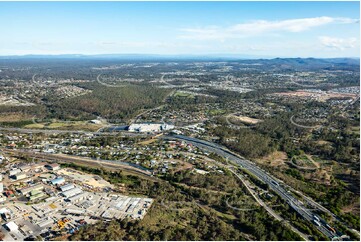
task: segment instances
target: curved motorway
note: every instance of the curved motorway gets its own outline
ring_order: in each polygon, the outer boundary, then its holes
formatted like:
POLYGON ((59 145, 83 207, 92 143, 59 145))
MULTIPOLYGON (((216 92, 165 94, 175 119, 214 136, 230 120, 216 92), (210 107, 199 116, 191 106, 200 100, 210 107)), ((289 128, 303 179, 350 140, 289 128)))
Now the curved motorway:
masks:
POLYGON ((314 224, 317 229, 323 234, 327 237, 331 239, 338 236, 337 234, 329 230, 326 226, 327 222, 321 219, 320 226, 316 226, 313 221, 316 214, 309 210, 295 197, 285 189, 279 180, 273 177, 264 171, 255 164, 248 160, 234 153, 222 146, 217 144, 202 140, 181 135, 170 135, 162 137, 165 139, 171 139, 182 140, 193 145, 205 150, 215 153, 234 163, 240 167, 247 170, 259 179, 268 185, 270 189, 271 189, 290 205, 296 212, 306 220, 314 224))

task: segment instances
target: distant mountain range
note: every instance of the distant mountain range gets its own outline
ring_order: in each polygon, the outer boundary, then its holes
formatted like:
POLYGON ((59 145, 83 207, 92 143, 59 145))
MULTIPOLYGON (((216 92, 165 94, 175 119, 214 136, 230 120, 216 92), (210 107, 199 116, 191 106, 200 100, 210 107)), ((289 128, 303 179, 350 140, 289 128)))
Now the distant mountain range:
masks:
POLYGON ((95 55, 73 54, 47 55, 39 55, 33 54, 35 55, 18 55, 0 56, 0 59, 7 59, 42 58, 54 58, 61 59, 68 58, 75 59, 73 58, 90 59, 114 59, 141 60, 164 59, 178 59, 182 60, 197 59, 208 59, 206 60, 213 59, 258 59, 263 58, 270 59, 270 56, 264 56, 242 55, 223 54, 207 55, 169 55, 147 54, 101 54, 95 55))
POLYGON ((333 58, 276 58, 268 56, 243 55, 233 54, 225 54, 203 55, 168 55, 146 54, 104 54, 94 55, 72 54, 48 55, 35 55, 18 55, 0 56, 0 59, 4 60, 5 59, 83 59, 92 60, 96 59, 131 60, 141 61, 142 60, 146 61, 155 60, 189 60, 212 61, 249 60, 270 60, 284 62, 302 62, 306 60, 311 61, 321 61, 338 63, 359 64, 360 59, 357 57, 333 58))

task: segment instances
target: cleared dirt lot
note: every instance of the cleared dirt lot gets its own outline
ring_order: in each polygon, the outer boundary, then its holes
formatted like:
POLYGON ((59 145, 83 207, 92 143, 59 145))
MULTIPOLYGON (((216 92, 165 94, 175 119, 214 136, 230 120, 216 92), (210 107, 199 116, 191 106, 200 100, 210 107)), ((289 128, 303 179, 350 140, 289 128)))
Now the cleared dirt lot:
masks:
POLYGON ((261 122, 263 120, 248 117, 246 116, 241 116, 231 115, 230 118, 234 118, 239 120, 238 121, 245 123, 254 124, 261 122))
POLYGON ((70 177, 74 180, 78 181, 84 184, 90 185, 90 186, 98 188, 109 187, 114 187, 110 183, 102 179, 96 179, 95 180, 96 176, 78 171, 68 168, 64 169, 62 169, 57 172, 58 174, 65 175, 70 177))
POLYGON ((289 92, 275 93, 271 95, 273 95, 289 97, 309 98, 314 98, 319 100, 320 101, 325 101, 332 98, 351 98, 355 100, 357 98, 357 94, 341 93, 326 92, 320 93, 315 92, 299 91, 295 91, 293 92, 289 92))
POLYGON ((258 162, 262 164, 265 164, 273 167, 285 165, 285 162, 288 161, 288 158, 286 153, 285 152, 277 151, 270 154, 269 155, 256 160, 258 162))

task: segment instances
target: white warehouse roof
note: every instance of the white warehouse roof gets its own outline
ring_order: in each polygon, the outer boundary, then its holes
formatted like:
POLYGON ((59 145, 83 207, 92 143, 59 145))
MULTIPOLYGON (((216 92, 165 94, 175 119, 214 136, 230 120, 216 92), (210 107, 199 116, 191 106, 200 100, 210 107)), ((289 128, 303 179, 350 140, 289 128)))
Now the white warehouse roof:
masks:
POLYGON ((65 212, 71 214, 83 214, 86 212, 84 210, 74 209, 66 209, 65 212))
POLYGON ((65 179, 62 177, 58 177, 55 179, 51 180, 51 183, 54 185, 61 184, 65 182, 65 179))
POLYGON ((55 222, 53 220, 49 219, 44 221, 43 221, 39 223, 38 224, 39 227, 46 227, 51 225, 55 222))
POLYGON ((174 128, 174 125, 167 124, 163 123, 140 123, 136 124, 131 124, 128 128, 129 131, 132 132, 158 132, 164 130, 169 130, 174 128))
POLYGON ((75 188, 68 190, 62 193, 64 196, 68 198, 69 197, 75 196, 76 195, 83 192, 82 191, 80 188, 76 187, 75 188))
POLYGON ((12 221, 8 223, 5 225, 10 231, 17 231, 18 230, 18 226, 12 221))
POLYGON ((84 193, 80 193, 78 194, 73 196, 69 198, 68 199, 72 202, 76 202, 83 199, 84 198, 86 194, 84 193))
POLYGON ((64 192, 72 189, 75 188, 74 184, 67 184, 65 185, 60 187, 61 191, 64 192))

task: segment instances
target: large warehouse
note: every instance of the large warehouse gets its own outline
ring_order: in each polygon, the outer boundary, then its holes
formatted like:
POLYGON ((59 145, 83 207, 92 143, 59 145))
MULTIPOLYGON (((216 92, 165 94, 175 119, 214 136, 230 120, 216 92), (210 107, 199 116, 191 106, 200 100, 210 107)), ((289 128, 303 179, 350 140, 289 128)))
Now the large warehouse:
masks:
POLYGON ((166 130, 170 130, 174 128, 174 125, 172 125, 164 123, 141 123, 137 124, 133 124, 129 126, 128 131, 133 132, 158 132, 166 130))

